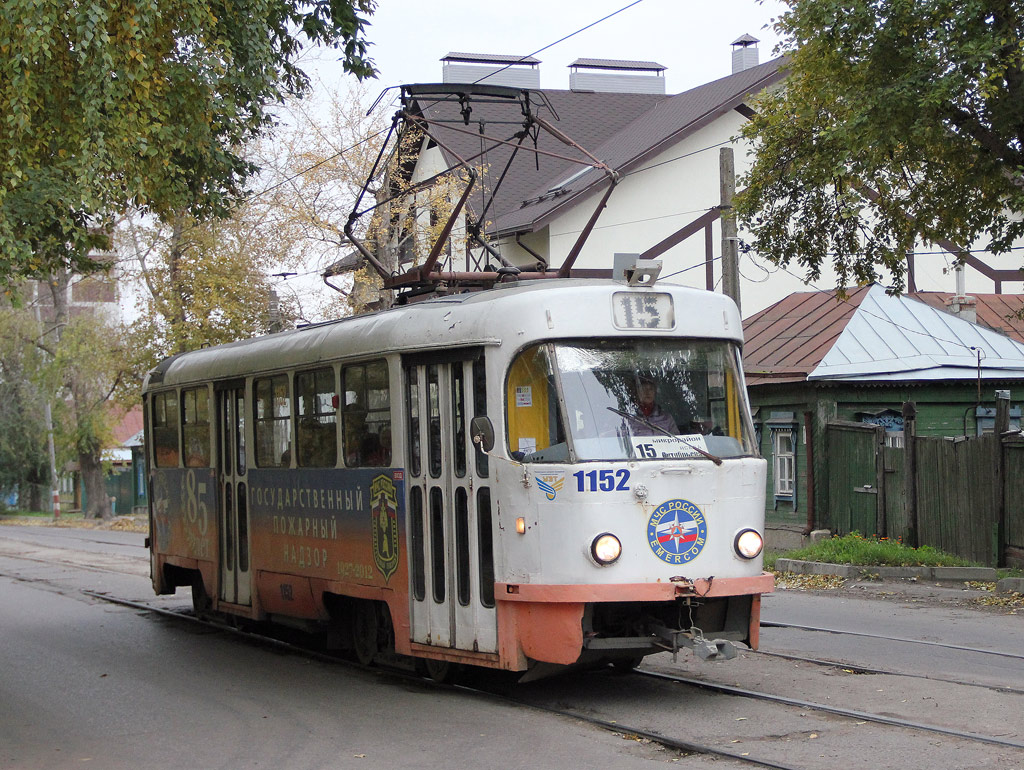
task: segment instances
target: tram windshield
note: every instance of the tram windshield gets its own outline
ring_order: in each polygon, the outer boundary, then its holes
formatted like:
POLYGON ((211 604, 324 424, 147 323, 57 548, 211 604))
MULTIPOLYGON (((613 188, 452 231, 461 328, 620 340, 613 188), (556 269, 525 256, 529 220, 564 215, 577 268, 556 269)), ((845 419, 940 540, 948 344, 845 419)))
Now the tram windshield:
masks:
POLYGON ((736 345, 722 340, 617 339, 608 341, 545 343, 526 349, 515 359, 509 373, 507 399, 509 450, 515 458, 528 462, 569 462, 571 445, 576 460, 713 459, 755 455, 756 451, 736 345))

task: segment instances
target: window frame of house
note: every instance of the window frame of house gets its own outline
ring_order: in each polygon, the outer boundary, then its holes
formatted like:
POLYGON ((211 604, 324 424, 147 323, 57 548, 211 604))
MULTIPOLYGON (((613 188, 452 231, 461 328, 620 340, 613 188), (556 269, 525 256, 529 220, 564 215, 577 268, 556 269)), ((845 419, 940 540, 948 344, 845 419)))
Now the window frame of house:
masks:
POLYGON ((773 473, 772 491, 776 506, 780 502, 791 503, 795 511, 798 502, 797 485, 797 462, 799 434, 799 425, 794 412, 771 412, 765 426, 769 430, 773 473), (789 452, 782 452, 780 445, 781 436, 789 441, 789 452), (790 471, 785 475, 781 474, 783 469, 790 471), (780 482, 789 481, 785 486, 780 482))

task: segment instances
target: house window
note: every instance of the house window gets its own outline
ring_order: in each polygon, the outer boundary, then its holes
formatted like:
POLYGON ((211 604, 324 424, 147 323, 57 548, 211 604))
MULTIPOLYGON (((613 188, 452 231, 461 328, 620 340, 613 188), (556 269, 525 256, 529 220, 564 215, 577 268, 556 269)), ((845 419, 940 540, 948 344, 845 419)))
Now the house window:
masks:
POLYGON ((793 432, 788 429, 772 430, 773 455, 774 461, 774 492, 776 497, 787 498, 793 498, 795 483, 795 458, 793 432))
MULTIPOLYGON (((994 432, 996 409, 991 407, 977 407, 975 411, 977 435, 988 435, 994 432)), ((1018 405, 1010 408, 1009 413, 1009 430, 1021 430, 1021 407, 1018 405)))

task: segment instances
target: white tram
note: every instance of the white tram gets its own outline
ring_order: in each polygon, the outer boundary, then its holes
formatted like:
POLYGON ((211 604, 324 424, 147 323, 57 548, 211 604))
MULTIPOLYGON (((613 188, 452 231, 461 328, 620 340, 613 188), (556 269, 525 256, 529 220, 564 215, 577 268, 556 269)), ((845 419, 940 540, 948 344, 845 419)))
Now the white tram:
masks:
POLYGON ((733 641, 757 646, 761 595, 774 585, 761 560, 766 462, 757 453, 742 376, 740 319, 732 300, 712 293, 665 285, 633 287, 613 281, 564 279, 514 283, 179 355, 165 360, 147 376, 144 393, 150 486, 152 581, 159 595, 190 585, 198 610, 320 628, 366 663, 389 652, 419 658, 438 676, 449 662, 544 674, 553 667, 606 662, 629 666, 647 654, 689 646, 703 657, 733 653, 733 641), (641 404, 643 389, 656 390, 656 406, 641 404))

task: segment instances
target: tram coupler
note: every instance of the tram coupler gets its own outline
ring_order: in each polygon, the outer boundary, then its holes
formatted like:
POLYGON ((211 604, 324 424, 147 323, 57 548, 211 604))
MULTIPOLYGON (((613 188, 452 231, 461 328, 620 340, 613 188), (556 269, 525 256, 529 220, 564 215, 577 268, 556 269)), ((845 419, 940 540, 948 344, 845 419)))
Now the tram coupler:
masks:
POLYGON ((722 659, 727 660, 737 657, 738 652, 735 644, 731 641, 723 639, 706 639, 700 629, 695 627, 689 630, 676 630, 659 626, 652 629, 655 634, 667 644, 658 644, 665 649, 672 652, 674 662, 676 662, 678 651, 682 648, 690 648, 698 658, 705 661, 722 659))

